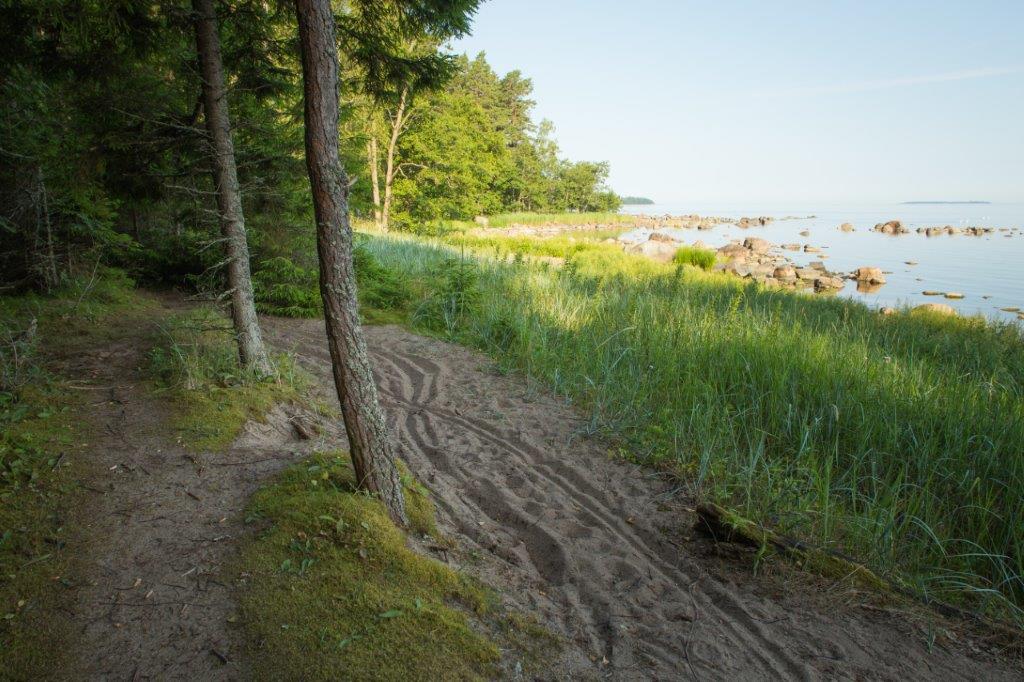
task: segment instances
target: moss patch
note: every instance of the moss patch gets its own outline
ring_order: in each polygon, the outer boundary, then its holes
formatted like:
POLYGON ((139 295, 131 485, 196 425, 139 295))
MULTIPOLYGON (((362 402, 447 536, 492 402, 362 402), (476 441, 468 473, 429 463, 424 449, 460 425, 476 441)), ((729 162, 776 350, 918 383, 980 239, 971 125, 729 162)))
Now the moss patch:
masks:
POLYGON ((213 308, 201 307, 167 320, 149 354, 148 372, 155 380, 157 391, 167 396, 174 404, 173 424, 179 442, 196 451, 225 449, 235 439, 249 419, 261 420, 275 404, 285 402, 307 403, 303 396, 309 385, 309 378, 286 354, 273 357, 277 372, 275 377, 258 377, 239 367, 237 347, 232 336, 230 321, 213 308))
POLYGON ((26 390, 17 402, 0 401, 0 571, 0 656, 4 673, 16 679, 29 679, 56 668, 60 659, 60 648, 52 645, 66 635, 67 625, 53 619, 52 610, 60 601, 69 582, 65 577, 69 559, 63 551, 69 534, 69 508, 74 506, 77 498, 69 453, 76 445, 76 424, 68 390, 53 379, 48 379, 45 384, 26 390))
POLYGON ((427 490, 409 471, 405 464, 399 460, 397 463, 399 467, 407 516, 409 521, 410 530, 423 536, 427 536, 436 540, 442 540, 437 528, 435 510, 427 490))
MULTIPOLYGON (((251 502, 248 519, 268 524, 265 530, 243 547, 239 560, 241 616, 250 640, 254 674, 258 679, 351 680, 406 680, 413 669, 420 679, 477 679, 497 676, 500 657, 498 645, 483 633, 479 622, 495 613, 495 602, 485 589, 440 563, 421 556, 407 548, 403 534, 390 521, 378 501, 354 490, 354 479, 346 455, 320 454, 285 471, 276 482, 259 491, 251 502)), ((429 503, 423 491, 407 491, 412 510, 429 503)))

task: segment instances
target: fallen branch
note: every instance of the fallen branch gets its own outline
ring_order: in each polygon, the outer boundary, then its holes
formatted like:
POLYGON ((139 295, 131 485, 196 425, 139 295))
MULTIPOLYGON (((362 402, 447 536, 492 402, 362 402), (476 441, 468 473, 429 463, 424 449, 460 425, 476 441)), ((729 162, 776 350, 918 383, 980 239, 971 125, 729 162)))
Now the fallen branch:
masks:
POLYGON ((698 518, 693 529, 716 541, 740 544, 760 550, 770 547, 792 560, 800 567, 828 578, 851 581, 859 587, 897 594, 923 604, 944 616, 974 622, 995 634, 1001 645, 1017 651, 1024 649, 1024 639, 1020 630, 966 609, 932 599, 895 584, 879 576, 862 564, 835 551, 814 547, 798 540, 781 535, 754 522, 713 503, 697 505, 696 511, 698 518))
POLYGON ((863 565, 832 551, 815 548, 797 540, 780 535, 713 503, 698 505, 696 511, 698 518, 695 529, 719 542, 730 542, 761 549, 770 546, 795 561, 798 565, 831 578, 849 579, 860 586, 883 590, 891 589, 891 585, 863 565))

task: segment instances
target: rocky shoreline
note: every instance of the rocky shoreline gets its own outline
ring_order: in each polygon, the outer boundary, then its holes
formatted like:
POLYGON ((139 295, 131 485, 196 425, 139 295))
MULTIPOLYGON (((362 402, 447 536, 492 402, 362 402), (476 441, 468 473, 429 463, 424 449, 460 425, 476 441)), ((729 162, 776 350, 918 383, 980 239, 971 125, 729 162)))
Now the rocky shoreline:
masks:
MULTIPOLYGON (((563 234, 622 230, 623 234, 602 240, 620 247, 626 252, 662 262, 671 262, 680 248, 687 247, 714 251, 717 261, 711 270, 758 282, 765 287, 807 290, 822 294, 839 293, 849 281, 855 282, 857 292, 874 293, 886 284, 886 275, 893 274, 873 265, 865 265, 850 271, 832 271, 824 264, 828 257, 823 248, 807 243, 791 243, 775 244, 758 236, 735 239, 717 249, 699 240, 691 241, 674 232, 681 230, 705 231, 723 225, 746 229, 764 227, 776 221, 814 218, 814 216, 773 218, 769 216, 744 217, 739 219, 693 214, 677 216, 651 216, 640 214, 623 223, 587 223, 575 225, 554 222, 537 225, 516 224, 507 228, 487 229, 485 233, 515 236, 552 237, 563 234), (786 252, 815 254, 820 258, 804 266, 787 257, 786 252)), ((869 232, 892 236, 917 234, 929 237, 961 235, 979 237, 1001 234, 1011 237, 1024 234, 1019 228, 969 227, 944 226, 909 228, 899 219, 873 225, 869 232)), ((923 303, 913 309, 955 315, 957 311, 949 304, 923 303)), ((922 295, 943 297, 953 300, 966 298, 963 293, 925 290, 922 295)), ((850 223, 843 223, 834 228, 842 232, 854 232, 858 229, 850 223)), ((1005 312, 1015 312, 1018 319, 1024 320, 1024 311, 999 308, 1005 312)), ((880 314, 895 314, 896 309, 882 306, 880 314)), ((811 232, 802 229, 800 237, 809 237, 811 232)), ((916 261, 906 261, 907 265, 917 265, 916 261)))
MULTIPOLYGON (((913 232, 930 237, 945 235, 960 235, 980 237, 998 232, 1008 237, 1021 233, 1020 228, 1000 228, 973 226, 962 227, 947 226, 917 227, 913 232)), ((870 231, 890 235, 900 235, 911 234, 911 230, 898 220, 894 220, 877 224, 870 231)), ((854 231, 853 225, 845 223, 838 228, 842 231, 854 231)))
MULTIPOLYGON (((844 287, 846 279, 857 281, 859 286, 879 286, 885 283, 884 273, 878 268, 864 267, 849 273, 830 272, 822 260, 814 261, 806 267, 799 266, 783 254, 783 248, 764 239, 756 237, 748 237, 742 241, 736 240, 715 250, 717 261, 712 270, 754 280, 766 286, 812 289, 816 292, 838 291, 844 287)), ((713 251, 700 240, 688 245, 663 232, 652 231, 646 240, 625 242, 614 240, 622 244, 625 251, 664 262, 670 262, 678 249, 684 246, 713 251)), ((802 249, 806 253, 821 252, 816 248, 806 244, 802 249)))

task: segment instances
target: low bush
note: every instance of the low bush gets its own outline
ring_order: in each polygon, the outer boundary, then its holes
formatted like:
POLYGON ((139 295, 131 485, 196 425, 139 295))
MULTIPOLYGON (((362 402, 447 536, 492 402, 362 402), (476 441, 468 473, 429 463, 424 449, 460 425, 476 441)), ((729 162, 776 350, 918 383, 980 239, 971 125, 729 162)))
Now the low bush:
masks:
POLYGON ((711 270, 716 261, 716 253, 712 250, 683 246, 676 251, 673 257, 673 263, 680 265, 689 265, 694 266, 706 271, 711 270))

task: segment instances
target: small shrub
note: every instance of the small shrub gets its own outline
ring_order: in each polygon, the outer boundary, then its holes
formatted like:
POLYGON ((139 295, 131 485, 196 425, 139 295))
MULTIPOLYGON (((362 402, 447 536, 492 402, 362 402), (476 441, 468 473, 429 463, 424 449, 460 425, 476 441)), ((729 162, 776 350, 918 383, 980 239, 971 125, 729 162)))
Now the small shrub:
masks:
POLYGON ((13 329, 5 325, 0 325, 0 398, 5 394, 14 396, 38 374, 38 367, 34 361, 37 342, 37 321, 33 317, 31 321, 24 329, 13 329))
POLYGON ((678 249, 673 256, 673 262, 678 265, 691 265, 706 271, 710 270, 714 265, 716 261, 716 253, 711 250, 685 246, 678 249))
POLYGON ((309 269, 296 265, 284 257, 276 257, 262 262, 253 277, 254 285, 254 292, 257 308, 261 313, 290 317, 319 317, 322 312, 322 302, 318 287, 318 272, 314 269, 309 269))
POLYGON ((413 322, 426 328, 452 336, 471 311, 479 304, 481 294, 478 284, 478 273, 476 265, 460 259, 451 259, 441 263, 432 274, 436 282, 436 286, 415 312, 413 322))
POLYGON ((353 252, 360 301, 362 305, 381 310, 399 310, 404 308, 411 298, 411 293, 406 283, 395 273, 382 266, 374 255, 360 245, 356 245, 353 252))

